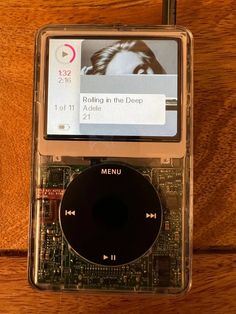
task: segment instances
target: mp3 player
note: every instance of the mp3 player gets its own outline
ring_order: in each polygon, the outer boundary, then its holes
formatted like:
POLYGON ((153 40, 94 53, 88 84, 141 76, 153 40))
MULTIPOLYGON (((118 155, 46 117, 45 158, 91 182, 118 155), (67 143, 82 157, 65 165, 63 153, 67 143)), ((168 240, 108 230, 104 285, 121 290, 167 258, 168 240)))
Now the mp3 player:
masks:
POLYGON ((33 156, 29 266, 29 277, 32 284, 41 289, 59 290, 164 293, 179 293, 187 290, 191 281, 192 177, 192 37, 190 32, 183 27, 171 26, 142 27, 136 26, 58 26, 47 26, 38 32, 36 40, 34 102, 33 117, 33 156))

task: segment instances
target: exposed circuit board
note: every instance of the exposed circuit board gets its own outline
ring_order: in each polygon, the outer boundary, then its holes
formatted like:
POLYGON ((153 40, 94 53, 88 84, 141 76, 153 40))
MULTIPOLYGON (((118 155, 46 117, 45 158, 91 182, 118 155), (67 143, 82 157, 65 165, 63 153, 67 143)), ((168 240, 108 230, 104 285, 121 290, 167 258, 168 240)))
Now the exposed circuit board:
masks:
POLYGON ((37 223, 38 227, 36 237, 38 242, 36 256, 35 270, 38 284, 42 287, 50 286, 53 289, 74 289, 117 290, 156 291, 165 288, 170 288, 177 289, 183 286, 183 252, 182 248, 183 244, 182 235, 182 187, 183 175, 181 167, 174 167, 173 165, 147 168, 141 167, 137 167, 140 172, 150 180, 159 193, 163 207, 163 222, 160 233, 154 244, 146 254, 130 264, 114 267, 99 266, 86 261, 73 251, 63 237, 60 227, 58 215, 60 203, 64 191, 71 180, 87 167, 85 166, 63 166, 51 163, 41 167, 39 175, 39 180, 36 192, 36 200, 35 209, 38 219, 37 223))

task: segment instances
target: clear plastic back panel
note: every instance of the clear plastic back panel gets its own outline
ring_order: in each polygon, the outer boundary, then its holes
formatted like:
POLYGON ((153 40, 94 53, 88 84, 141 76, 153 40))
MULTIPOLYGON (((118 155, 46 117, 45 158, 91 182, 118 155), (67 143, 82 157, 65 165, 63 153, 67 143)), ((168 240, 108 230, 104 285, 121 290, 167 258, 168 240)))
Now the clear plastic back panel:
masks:
POLYGON ((191 285, 192 215, 192 34, 184 28, 171 26, 141 27, 122 27, 50 26, 42 29, 37 33, 35 57, 35 79, 33 117, 31 215, 29 261, 29 281, 37 288, 55 290, 72 290, 92 292, 109 291, 115 292, 175 294, 185 292, 191 285))

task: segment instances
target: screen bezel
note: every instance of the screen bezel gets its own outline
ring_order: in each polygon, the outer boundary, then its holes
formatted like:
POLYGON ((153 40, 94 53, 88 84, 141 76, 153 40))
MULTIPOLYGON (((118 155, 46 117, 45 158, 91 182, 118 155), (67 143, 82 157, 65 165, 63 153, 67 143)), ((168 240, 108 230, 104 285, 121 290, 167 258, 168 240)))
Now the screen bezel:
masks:
MULTIPOLYGON (((153 36, 147 37, 136 35, 132 37, 128 36, 88 36, 84 35, 80 36, 76 35, 59 36, 54 35, 46 37, 45 64, 44 79, 45 89, 44 102, 45 106, 44 127, 44 140, 71 141, 85 141, 128 142, 180 142, 182 134, 181 126, 182 116, 181 114, 182 110, 182 95, 181 91, 182 73, 181 61, 182 51, 181 39, 171 36, 167 38, 163 36, 153 36), (115 40, 127 39, 138 40, 165 40, 169 41, 172 40, 177 42, 177 60, 178 64, 177 67, 178 71, 177 76, 178 76, 177 101, 177 132, 175 136, 145 136, 103 135, 67 135, 49 134, 47 133, 48 111, 48 89, 49 67, 49 47, 50 39, 55 39, 94 40, 115 40)), ((171 104, 167 110, 171 110, 171 104)))

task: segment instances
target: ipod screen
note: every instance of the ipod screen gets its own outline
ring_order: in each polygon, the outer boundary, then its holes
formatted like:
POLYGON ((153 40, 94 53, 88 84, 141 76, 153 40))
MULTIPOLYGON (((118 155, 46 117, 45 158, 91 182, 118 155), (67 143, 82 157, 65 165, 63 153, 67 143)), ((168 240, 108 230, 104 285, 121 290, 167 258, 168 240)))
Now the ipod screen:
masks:
POLYGON ((46 101, 47 108, 46 127, 46 136, 53 137, 93 138, 102 139, 112 137, 112 140, 126 138, 148 140, 159 140, 178 141, 180 137, 180 104, 178 100, 179 70, 179 42, 174 39, 150 39, 146 40, 136 39, 84 39, 71 37, 62 39, 50 38, 48 42, 48 69, 46 101))

